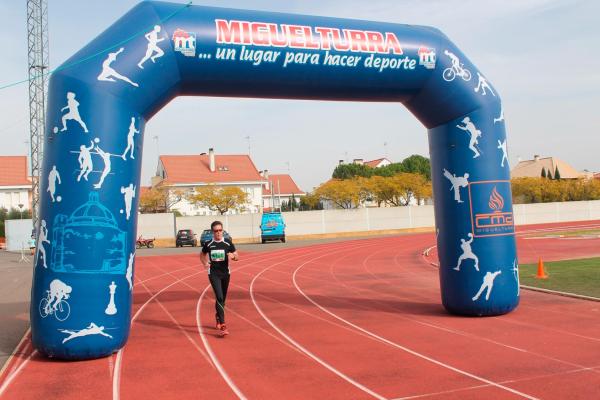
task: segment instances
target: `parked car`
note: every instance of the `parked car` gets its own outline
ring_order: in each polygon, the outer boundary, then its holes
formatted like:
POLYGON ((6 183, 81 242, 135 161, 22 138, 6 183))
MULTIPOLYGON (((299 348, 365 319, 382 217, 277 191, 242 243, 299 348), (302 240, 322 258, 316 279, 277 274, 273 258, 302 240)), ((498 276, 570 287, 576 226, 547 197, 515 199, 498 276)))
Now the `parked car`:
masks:
POLYGON ((189 245, 195 248, 198 244, 197 235, 190 229, 182 229, 177 232, 176 239, 176 247, 181 247, 185 245, 189 245))
MULTIPOLYGON (((209 242, 213 239, 213 235, 212 230, 208 229, 206 229, 201 233, 200 240, 200 244, 203 245, 209 242)), ((223 235, 224 239, 231 239, 231 237, 228 233, 228 232, 224 230, 223 235)))
POLYGON ((282 216, 280 212, 266 212, 268 213, 263 213, 260 226, 261 232, 261 241, 263 244, 267 241, 274 240, 280 240, 283 244, 286 241, 285 236, 285 224, 282 216))

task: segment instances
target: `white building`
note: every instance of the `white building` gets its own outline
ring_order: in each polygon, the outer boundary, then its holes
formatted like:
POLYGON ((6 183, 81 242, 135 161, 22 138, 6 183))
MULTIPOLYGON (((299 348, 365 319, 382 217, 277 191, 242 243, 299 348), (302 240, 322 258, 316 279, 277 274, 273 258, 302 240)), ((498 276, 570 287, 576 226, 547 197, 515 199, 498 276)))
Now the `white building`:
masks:
POLYGON ((0 206, 8 210, 12 208, 19 210, 27 210, 31 208, 31 202, 32 184, 27 172, 27 156, 0 156, 0 206))
POLYGON ((266 211, 276 210, 280 209, 282 203, 294 201, 299 205, 301 197, 307 195, 297 185, 290 175, 286 174, 277 174, 269 175, 266 169, 263 173, 263 178, 266 181, 263 188, 263 209, 266 211))

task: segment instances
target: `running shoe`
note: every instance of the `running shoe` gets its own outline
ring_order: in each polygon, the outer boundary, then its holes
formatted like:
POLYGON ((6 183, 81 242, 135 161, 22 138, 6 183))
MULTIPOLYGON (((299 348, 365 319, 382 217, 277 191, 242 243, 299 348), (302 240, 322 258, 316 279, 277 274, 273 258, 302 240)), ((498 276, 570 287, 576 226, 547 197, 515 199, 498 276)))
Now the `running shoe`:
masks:
POLYGON ((219 330, 221 329, 221 325, 222 325, 219 318, 218 314, 215 314, 216 322, 216 329, 219 330))
POLYGON ((229 332, 227 328, 225 323, 222 323, 220 327, 220 331, 219 333, 221 337, 223 337, 229 334, 229 332))

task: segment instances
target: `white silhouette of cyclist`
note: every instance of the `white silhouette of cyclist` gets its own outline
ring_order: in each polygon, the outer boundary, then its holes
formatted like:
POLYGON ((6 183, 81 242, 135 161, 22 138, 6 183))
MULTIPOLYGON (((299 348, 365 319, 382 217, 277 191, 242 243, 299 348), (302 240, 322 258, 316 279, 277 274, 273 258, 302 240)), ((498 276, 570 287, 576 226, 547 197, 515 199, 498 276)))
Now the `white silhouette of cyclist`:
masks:
POLYGON ((460 246, 463 251, 457 262, 457 266, 453 269, 460 272, 460 268, 462 261, 469 259, 474 260, 474 266, 477 271, 479 271, 478 264, 478 257, 472 252, 471 244, 474 240, 472 232, 467 235, 471 238, 467 241, 461 238, 461 244, 460 246))
POLYGON ((464 81, 470 81, 471 77, 471 72, 467 69, 463 68, 458 57, 453 53, 447 50, 444 50, 444 54, 450 58, 452 66, 447 68, 443 71, 443 76, 444 80, 450 82, 454 80, 457 76, 461 77, 464 81))
MULTIPOLYGON (((54 164, 48 176, 48 186, 47 190, 50 194, 53 203, 55 201, 56 183, 61 184, 61 180, 60 175, 54 164)), ((59 200, 60 202, 60 197, 59 200)))
POLYGON ((62 126, 61 132, 67 130, 66 122, 69 120, 74 120, 79 123, 82 128, 83 128, 85 133, 89 133, 86 125, 83 121, 79 113, 78 106, 79 108, 79 102, 75 99, 76 95, 72 92, 67 92, 67 106, 63 107, 60 111, 68 110, 67 114, 62 116, 62 126))
POLYGON ((448 170, 444 169, 444 176, 450 181, 452 185, 450 190, 454 190, 454 200, 460 203, 464 203, 461 199, 460 192, 460 188, 467 187, 468 183, 469 174, 465 173, 462 177, 451 174, 448 170))
POLYGON ((501 270, 492 273, 488 271, 484 276, 482 285, 477 293, 472 299, 474 301, 478 300, 481 295, 483 291, 487 289, 485 300, 489 300, 490 295, 493 288, 494 281, 497 276, 501 274, 501 270))
POLYGON ((86 147, 85 145, 81 145, 79 154, 78 159, 79 164, 81 169, 80 173, 77 178, 78 183, 82 176, 87 182, 88 178, 88 175, 92 172, 93 168, 93 164, 91 155, 90 150, 94 149, 94 143, 95 142, 91 141, 91 147, 86 147))
POLYGON ((124 199, 126 211, 126 219, 129 220, 132 206, 132 201, 134 197, 135 199, 135 192, 136 188, 131 182, 130 185, 126 187, 121 186, 120 192, 124 195, 124 199))
POLYGON ((111 170, 111 162, 110 158, 111 154, 103 151, 98 145, 99 140, 97 140, 95 148, 96 152, 100 155, 104 162, 104 168, 101 175, 100 179, 98 183, 94 184, 94 188, 99 189, 101 188, 105 178, 110 172, 111 170))
POLYGON ((135 118, 133 117, 132 116, 127 139, 127 146, 121 157, 124 161, 126 159, 126 155, 129 150, 130 152, 130 158, 134 160, 134 136, 136 133, 140 133, 140 131, 135 128, 135 118))
POLYGON ((62 342, 63 344, 68 341, 78 337, 81 337, 90 335, 94 335, 98 334, 112 339, 112 336, 104 332, 104 326, 98 326, 92 322, 89 326, 85 328, 78 331, 63 329, 59 329, 60 332, 69 334, 70 336, 66 337, 62 342))
POLYGON ((456 125, 456 127, 464 131, 468 132, 470 136, 470 140, 469 147, 474 153, 473 159, 474 158, 480 157, 480 153, 476 146, 477 146, 478 142, 478 138, 482 136, 482 132, 476 128, 475 124, 471 121, 469 117, 465 117, 462 122, 465 126, 456 125))
POLYGON ((46 256, 46 251, 44 247, 44 243, 52 244, 48 239, 48 231, 46 225, 46 221, 42 220, 38 239, 37 244, 37 253, 36 266, 40 256, 44 257, 43 258, 43 267, 47 269, 46 256))
POLYGON ((501 167, 504 167, 504 160, 505 162, 505 159, 508 164, 507 150, 507 146, 506 139, 502 142, 501 143, 499 139, 497 148, 501 150, 502 152, 502 156, 501 167))
POLYGON ((118 55, 124 51, 123 47, 116 52, 111 52, 103 63, 102 66, 102 71, 97 78, 98 80, 103 81, 116 82, 115 78, 126 82, 136 87, 140 86, 128 78, 120 74, 116 71, 110 66, 116 59, 118 55))
POLYGON ((51 304, 51 306, 54 311, 57 311, 60 302, 69 298, 72 291, 72 288, 63 282, 57 279, 54 279, 49 286, 50 297, 48 301, 48 308, 51 304), (55 302, 52 304, 53 300, 55 302))
POLYGON ((138 64, 137 64, 140 69, 143 69, 143 65, 149 58, 154 64, 156 59, 162 57, 164 54, 163 50, 156 44, 164 40, 164 38, 158 38, 158 35, 162 28, 158 25, 155 25, 153 30, 145 35, 145 38, 149 41, 147 48, 146 54, 138 64))
POLYGON ((484 77, 478 72, 477 71, 478 79, 478 84, 476 88, 474 88, 474 90, 477 94, 481 89, 481 94, 485 96, 487 94, 486 90, 487 88, 494 97, 496 96, 492 89, 488 83, 485 77, 484 77))

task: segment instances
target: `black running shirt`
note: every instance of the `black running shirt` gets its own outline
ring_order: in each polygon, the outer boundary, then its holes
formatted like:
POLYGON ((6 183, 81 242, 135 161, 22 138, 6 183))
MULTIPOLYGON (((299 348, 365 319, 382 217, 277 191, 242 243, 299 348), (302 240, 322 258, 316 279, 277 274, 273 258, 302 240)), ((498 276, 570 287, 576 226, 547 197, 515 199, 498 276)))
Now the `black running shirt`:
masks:
POLYGON ((229 259, 228 254, 237 251, 231 239, 224 239, 218 242, 213 240, 202 246, 202 253, 208 253, 210 262, 209 273, 214 272, 229 273, 229 267, 228 269, 229 259))

